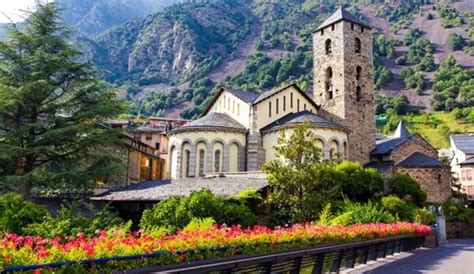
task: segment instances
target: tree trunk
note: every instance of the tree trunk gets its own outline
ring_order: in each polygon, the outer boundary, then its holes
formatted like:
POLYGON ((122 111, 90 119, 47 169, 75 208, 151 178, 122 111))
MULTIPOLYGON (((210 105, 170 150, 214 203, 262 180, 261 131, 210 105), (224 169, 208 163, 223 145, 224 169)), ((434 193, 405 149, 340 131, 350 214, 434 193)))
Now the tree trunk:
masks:
MULTIPOLYGON (((17 165, 15 173, 16 176, 23 176, 33 171, 33 165, 34 159, 31 157, 26 157, 20 158, 17 163, 17 165)), ((28 181, 23 181, 20 185, 18 189, 19 194, 25 199, 30 197, 31 191, 31 183, 28 181)))

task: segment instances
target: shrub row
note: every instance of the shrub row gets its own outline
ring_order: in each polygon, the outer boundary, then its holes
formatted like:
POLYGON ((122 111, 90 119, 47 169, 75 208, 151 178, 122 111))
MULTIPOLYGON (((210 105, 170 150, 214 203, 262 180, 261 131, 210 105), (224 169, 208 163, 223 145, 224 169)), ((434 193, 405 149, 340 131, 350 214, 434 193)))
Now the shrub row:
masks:
POLYGON ((124 261, 112 261, 104 265, 98 265, 91 272, 103 272, 109 270, 123 270, 150 265, 162 265, 221 257, 232 256, 238 254, 253 254, 279 251, 294 248, 302 248, 325 244, 343 243, 384 238, 400 235, 416 235, 423 236, 431 234, 431 230, 428 226, 409 223, 379 224, 372 224, 345 226, 318 226, 311 223, 307 223, 273 229, 261 226, 244 229, 239 226, 230 227, 213 225, 208 227, 190 230, 181 230, 173 235, 164 235, 154 236, 135 233, 130 234, 119 230, 113 231, 98 231, 96 236, 90 238, 80 235, 74 239, 65 239, 58 237, 50 240, 31 236, 26 237, 9 234, 0 239, 0 269, 6 269, 10 267, 42 264, 65 261, 74 261, 78 263, 68 267, 81 268, 79 261, 89 259, 102 258, 163 252, 163 256, 158 256, 152 259, 147 259, 124 261), (195 251, 189 253, 190 248, 195 251))

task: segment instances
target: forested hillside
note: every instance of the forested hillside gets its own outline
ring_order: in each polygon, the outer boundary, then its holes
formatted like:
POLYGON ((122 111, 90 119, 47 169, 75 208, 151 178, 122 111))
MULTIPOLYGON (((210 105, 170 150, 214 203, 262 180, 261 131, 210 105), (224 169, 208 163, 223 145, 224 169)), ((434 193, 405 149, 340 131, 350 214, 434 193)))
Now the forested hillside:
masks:
POLYGON ((63 11, 63 17, 65 21, 76 29, 86 34, 96 34, 114 26, 125 23, 131 20, 145 16, 159 11, 166 7, 181 1, 182 0, 55 0, 63 11))
MULTIPOLYGON (((122 88, 124 96, 134 101, 131 116, 165 115, 190 118, 198 116, 210 98, 212 88, 220 84, 261 92, 295 80, 304 90, 310 90, 312 83, 312 31, 342 3, 335 1, 284 1, 242 0, 235 1, 221 0, 217 1, 188 2, 171 6, 156 14, 110 29, 89 41, 88 47, 97 65, 108 72, 105 76, 107 80, 122 88)), ((472 66, 474 62, 472 42, 473 4, 468 1, 462 1, 451 4, 431 4, 426 1, 391 1, 389 5, 366 0, 364 4, 345 4, 350 11, 362 20, 374 26, 374 46, 375 84, 378 95, 390 95, 393 99, 379 99, 378 115, 393 109, 394 100, 407 101, 399 115, 412 111, 446 111, 473 105, 472 66)))
POLYGON ((464 115, 457 115, 460 123, 474 123, 474 116, 468 107, 474 105, 474 82, 472 78, 474 62, 474 2, 469 0, 441 3, 427 0, 359 1, 305 0, 285 1, 250 0, 183 1, 176 0, 102 0, 98 1, 58 0, 63 8, 66 21, 81 32, 95 35, 79 35, 78 39, 87 55, 104 73, 104 78, 119 88, 121 96, 132 102, 128 117, 161 116, 196 118, 207 104, 217 84, 261 92, 295 80, 303 90, 312 91, 312 31, 342 4, 353 14, 374 27, 374 55, 375 85, 377 97, 377 114, 387 116, 389 123, 379 129, 389 133, 395 121, 403 115, 437 111, 450 112, 457 109, 464 115))

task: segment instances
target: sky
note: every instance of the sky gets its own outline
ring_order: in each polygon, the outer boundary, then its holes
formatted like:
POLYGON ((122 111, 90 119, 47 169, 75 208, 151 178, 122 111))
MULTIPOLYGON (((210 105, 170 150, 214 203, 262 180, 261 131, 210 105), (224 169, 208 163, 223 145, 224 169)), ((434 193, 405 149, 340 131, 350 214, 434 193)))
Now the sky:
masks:
POLYGON ((37 0, 0 0, 0 23, 7 23, 11 21, 6 17, 8 16, 11 20, 15 22, 22 21, 24 12, 20 11, 23 10, 31 10, 33 6, 34 8, 35 2, 37 0), (6 14, 7 16, 3 15, 6 14))

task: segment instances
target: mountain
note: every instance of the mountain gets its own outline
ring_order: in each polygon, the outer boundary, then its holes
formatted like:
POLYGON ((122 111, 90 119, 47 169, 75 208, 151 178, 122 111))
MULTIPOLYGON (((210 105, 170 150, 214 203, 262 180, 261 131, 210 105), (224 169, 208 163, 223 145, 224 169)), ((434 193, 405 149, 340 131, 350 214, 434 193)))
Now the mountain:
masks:
MULTIPOLYGON (((222 84, 259 92, 295 80, 306 90, 310 90, 312 83, 312 31, 339 6, 337 1, 322 1, 302 0, 289 2, 256 0, 219 0, 181 3, 169 7, 157 13, 107 30, 88 42, 87 47, 98 67, 106 71, 105 79, 124 88, 123 94, 133 102, 132 115, 157 115, 195 117, 203 109, 211 95, 210 91, 214 86, 222 84)), ((468 31, 474 22, 474 5, 469 0, 443 5, 426 3, 426 1, 409 1, 397 0, 387 4, 381 4, 377 1, 365 1, 366 4, 348 4, 347 8, 357 17, 374 26, 375 82, 379 95, 405 96, 411 108, 432 110, 432 97, 440 99, 435 109, 450 109, 452 104, 448 100, 458 100, 455 94, 434 96, 433 85, 436 71, 449 54, 453 53, 456 60, 464 69, 472 70, 474 60, 472 48, 474 33, 468 31), (461 50, 451 48, 452 35, 457 35, 463 40, 461 50)), ((382 112, 395 103, 391 102, 382 105, 382 112)), ((466 105, 460 100, 458 106, 466 105)))
POLYGON ((87 55, 103 73, 104 79, 116 85, 123 97, 131 101, 131 116, 148 116, 153 115, 190 118, 198 116, 211 98, 213 89, 219 84, 259 92, 295 81, 305 90, 311 91, 312 81, 312 31, 342 4, 354 15, 374 27, 374 69, 377 100, 377 113, 383 114, 395 109, 398 114, 415 111, 449 110, 474 105, 474 84, 471 79, 474 61, 474 1, 464 0, 441 4, 437 1, 422 0, 366 1, 360 4, 349 1, 326 0, 322 1, 310 0, 279 1, 257 0, 215 0, 211 1, 167 0, 56 0, 63 9, 63 18, 74 28, 80 30, 76 40, 87 55), (450 53, 454 58, 446 66, 442 65, 450 53))
POLYGON ((96 34, 114 26, 125 23, 131 20, 151 14, 161 10, 166 7, 181 1, 179 0, 55 0, 63 10, 63 18, 69 25, 86 34, 96 34))
POLYGON ((179 4, 153 15, 148 16, 144 19, 132 21, 118 27, 113 28, 101 34, 94 39, 95 55, 95 60, 99 67, 106 69, 111 72, 106 78, 110 81, 119 81, 132 80, 142 85, 182 80, 192 73, 199 73, 204 76, 205 71, 234 50, 238 42, 244 38, 249 31, 252 18, 247 15, 252 13, 247 5, 248 1, 230 0, 215 5, 213 1, 200 4, 191 3, 179 4))

